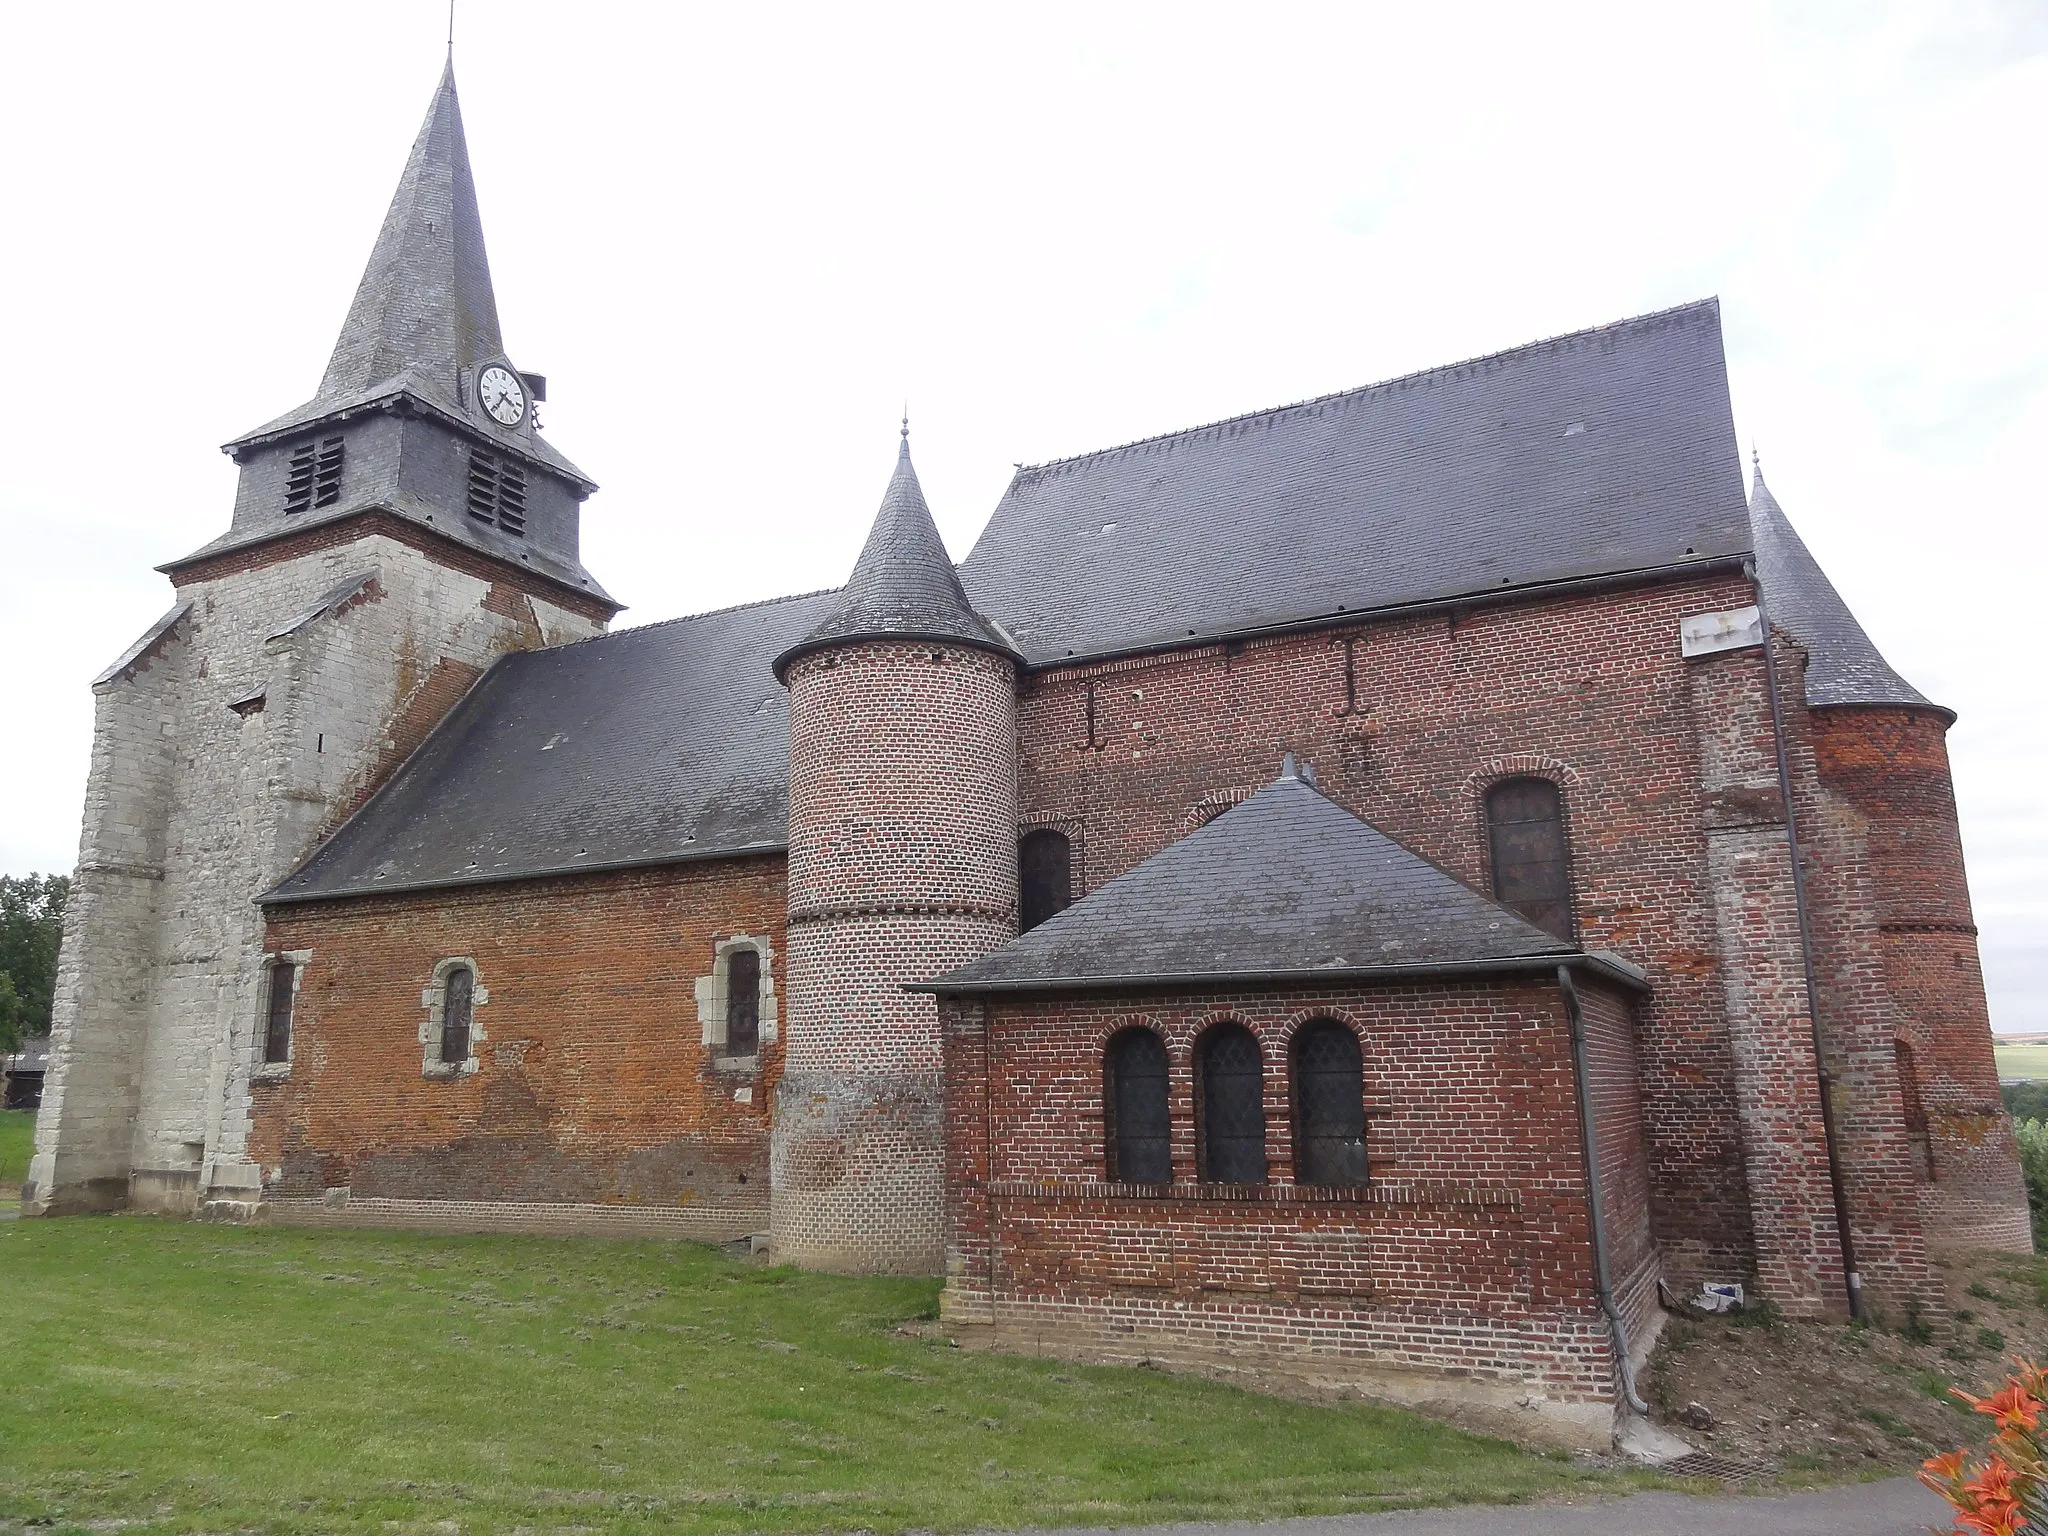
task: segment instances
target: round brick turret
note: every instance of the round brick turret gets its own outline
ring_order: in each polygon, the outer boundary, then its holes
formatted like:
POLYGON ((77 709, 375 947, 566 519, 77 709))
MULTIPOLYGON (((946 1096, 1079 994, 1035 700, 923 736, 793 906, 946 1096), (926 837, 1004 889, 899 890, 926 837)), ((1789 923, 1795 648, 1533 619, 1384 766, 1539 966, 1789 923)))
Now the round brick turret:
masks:
POLYGON ((771 1240, 778 1260, 839 1272, 938 1274, 944 1254, 941 1048, 936 1000, 902 990, 996 949, 1017 933, 1016 654, 1003 635, 972 611, 929 515, 905 444, 866 549, 829 617, 776 664, 791 693, 786 1052, 771 1138, 771 1240))

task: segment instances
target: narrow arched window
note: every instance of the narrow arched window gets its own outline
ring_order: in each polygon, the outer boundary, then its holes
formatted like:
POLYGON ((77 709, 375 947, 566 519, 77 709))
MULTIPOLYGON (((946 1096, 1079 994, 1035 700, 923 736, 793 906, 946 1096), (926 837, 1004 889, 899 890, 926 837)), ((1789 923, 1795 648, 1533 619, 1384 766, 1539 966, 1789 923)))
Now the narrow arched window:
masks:
POLYGON ((1494 785, 1485 796, 1495 898, 1531 923, 1562 939, 1573 936, 1572 896, 1560 795, 1554 783, 1538 778, 1514 778, 1494 785))
POLYGON ((1068 837, 1057 829, 1041 828, 1024 835, 1019 845, 1020 902, 1019 919, 1020 932, 1032 929, 1066 908, 1072 902, 1071 849, 1068 837))
POLYGON ((1147 1028, 1131 1028, 1121 1031, 1110 1040, 1104 1059, 1107 1173, 1110 1182, 1141 1184, 1171 1183, 1167 1055, 1159 1036, 1147 1028))
POLYGON ((726 955, 726 1054, 737 1057, 752 1056, 758 1053, 761 981, 759 952, 750 948, 733 948, 726 955))
POLYGON ((1299 1184, 1334 1187, 1359 1187, 1367 1182, 1361 1047, 1351 1029, 1333 1020, 1313 1020, 1296 1033, 1293 1045, 1293 1081, 1296 1124, 1296 1179, 1299 1184))
POLYGON ((474 973, 467 966, 452 968, 445 978, 441 1034, 440 1062, 450 1065, 463 1063, 470 1059, 474 996, 474 973))
POLYGON ((1196 1051, 1196 1084, 1199 1113, 1198 1134, 1202 1179, 1212 1183, 1263 1184, 1267 1177, 1262 1057, 1256 1039, 1241 1025, 1222 1023, 1203 1036, 1196 1051))
POLYGON ((296 967, 288 961, 279 961, 269 967, 266 1024, 263 1047, 262 1061, 265 1065, 287 1063, 290 1058, 290 1043, 294 1000, 296 967))

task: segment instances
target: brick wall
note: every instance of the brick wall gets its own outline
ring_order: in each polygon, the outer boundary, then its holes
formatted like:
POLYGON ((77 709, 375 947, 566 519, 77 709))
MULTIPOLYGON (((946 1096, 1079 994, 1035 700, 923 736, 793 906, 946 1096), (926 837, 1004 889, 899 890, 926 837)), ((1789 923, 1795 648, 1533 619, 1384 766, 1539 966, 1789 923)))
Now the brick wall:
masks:
MULTIPOLYGON (((1580 939, 1590 948, 1613 947, 1648 969, 1656 993, 1642 1014, 1641 1056, 1655 1226, 1667 1265, 1679 1279, 1743 1277, 1756 1263, 1716 916, 1716 875, 1707 858, 1709 803, 1697 700, 1678 640, 1681 617, 1742 606, 1754 597, 1739 574, 1727 573, 1555 600, 1381 621, 1352 628, 1037 675, 1022 700, 1024 813, 1073 826, 1079 884, 1090 890, 1166 845, 1241 789, 1269 781, 1287 748, 1314 765, 1323 792, 1481 889, 1489 888, 1481 799, 1488 784, 1518 771, 1539 773, 1559 783, 1566 807, 1580 939), (1088 691, 1095 691, 1096 747, 1087 745, 1088 691)), ((1761 669, 1741 681, 1761 710, 1761 669)))
POLYGON ((933 999, 901 990, 989 952, 1017 931, 1015 672, 1008 660, 963 647, 893 642, 854 645, 805 657, 792 666, 789 867, 790 1003, 787 1072, 778 1092, 774 1153, 774 1244, 778 1257, 824 1269, 935 1273, 941 1265, 943 1184, 937 1011, 933 999))
POLYGON ((711 973, 721 945, 743 934, 764 951, 763 980, 782 993, 785 890, 782 858, 763 857, 274 909, 265 940, 270 952, 304 952, 288 1073, 255 1081, 252 1147, 275 1212, 298 1220, 331 1218, 345 1189, 347 1220, 458 1226, 516 1223, 541 1230, 670 1230, 680 1220, 693 1235, 734 1237, 766 1227, 769 1099, 781 1065, 780 1033, 765 1009, 759 1056, 731 1059, 700 1016, 698 978, 711 973), (447 958, 474 960, 477 987, 475 1071, 439 1076, 424 1069, 422 994, 447 958))
MULTIPOLYGON (((1376 1388, 1390 1369, 1473 1383, 1482 1399, 1506 1389, 1531 1402, 1612 1404, 1612 1350, 1595 1295, 1569 1031, 1555 982, 1505 981, 1347 989, 1290 988, 1221 995, 953 999, 945 1003, 949 1193, 947 1316, 1021 1345, 1129 1355, 1218 1354, 1376 1388), (1295 1186, 1287 1041, 1313 1018, 1338 1018, 1361 1036, 1372 1184, 1360 1192, 1295 1186), (1264 1053, 1269 1184, 1250 1188, 1196 1183, 1193 1054, 1200 1032, 1222 1018, 1250 1027, 1264 1053), (1105 1182, 1103 1047, 1120 1028, 1153 1028, 1168 1049, 1174 1185, 1166 1192, 1105 1182)), ((1645 1177, 1628 1144, 1635 1116, 1625 1070, 1625 1011, 1599 993, 1596 1026, 1607 1040, 1599 1105, 1611 1133, 1604 1145, 1630 1264, 1646 1250, 1645 1177)))
MULTIPOLYGON (((2008 1116, 2002 1106, 1945 742, 1946 721, 1933 711, 1832 707, 1812 712, 1805 723, 1816 768, 1814 803, 1817 879, 1834 899, 1825 901, 1823 1017, 1857 1048, 1845 1110, 1857 1140, 1858 1204, 1916 1201, 1928 1241, 1970 1247, 2033 1248, 2025 1193, 2008 1116), (1883 1188, 1865 1193, 1866 1171, 1882 1156, 1890 1176, 1883 1188)), ((1859 1229, 1872 1220, 1859 1208, 1859 1229)))

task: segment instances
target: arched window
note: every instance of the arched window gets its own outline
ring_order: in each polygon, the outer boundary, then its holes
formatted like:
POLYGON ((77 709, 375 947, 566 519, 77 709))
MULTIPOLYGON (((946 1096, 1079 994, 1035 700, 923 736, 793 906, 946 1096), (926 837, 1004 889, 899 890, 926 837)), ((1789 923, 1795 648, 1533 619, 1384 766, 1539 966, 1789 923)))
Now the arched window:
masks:
POLYGON ((1293 1079, 1296 1126, 1296 1179, 1299 1184, 1336 1187, 1363 1186, 1367 1181, 1361 1051, 1355 1034, 1341 1023, 1326 1019, 1312 1021, 1298 1030, 1293 1043, 1293 1079))
POLYGON ((1104 1054, 1107 1173, 1109 1181, 1139 1184, 1165 1184, 1171 1182, 1167 1054, 1159 1036, 1147 1028, 1129 1028, 1113 1036, 1104 1054))
POLYGON ((726 1029, 725 1050, 728 1055, 740 1057, 757 1055, 759 1048, 760 988, 760 953, 754 949, 734 947, 726 955, 726 1029))
POLYGON ((1066 908, 1072 902, 1071 851, 1068 837, 1056 828, 1038 828, 1025 835, 1019 843, 1020 898, 1019 931, 1029 931, 1066 908))
POLYGON ((1215 1183, 1263 1184, 1267 1177, 1262 1058, 1256 1039, 1240 1024, 1221 1024, 1205 1033, 1196 1051, 1196 1086, 1199 1111, 1198 1136, 1202 1180, 1215 1183))
POLYGON ((1513 778, 1494 785, 1485 795, 1495 898, 1531 923, 1562 939, 1573 936, 1572 896, 1560 795, 1554 783, 1538 778, 1513 778))
POLYGON ((452 968, 446 975, 440 1042, 440 1061, 445 1065, 457 1065, 468 1061, 471 1051, 474 993, 474 972, 466 966, 452 968))

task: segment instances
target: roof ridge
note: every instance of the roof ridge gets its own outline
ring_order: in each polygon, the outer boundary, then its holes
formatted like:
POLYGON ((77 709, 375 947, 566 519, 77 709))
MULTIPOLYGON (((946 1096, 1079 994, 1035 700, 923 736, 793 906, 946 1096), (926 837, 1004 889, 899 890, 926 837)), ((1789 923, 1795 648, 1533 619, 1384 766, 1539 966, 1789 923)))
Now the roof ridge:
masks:
POLYGON ((1629 317, 1539 339, 1300 400, 1273 405, 1076 454, 1018 466, 1013 481, 1025 475, 1105 457, 1132 449, 1182 438, 1290 411, 1323 405, 1338 400, 1417 383, 1465 369, 1598 336, 1646 326, 1692 312, 1719 308, 1718 294, 1629 317))
POLYGON ((540 654, 557 652, 602 641, 647 633, 700 620, 828 595, 841 589, 825 588, 805 592, 752 600, 735 604, 607 631, 557 645, 541 647, 538 651, 507 653, 512 654, 540 654))

